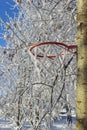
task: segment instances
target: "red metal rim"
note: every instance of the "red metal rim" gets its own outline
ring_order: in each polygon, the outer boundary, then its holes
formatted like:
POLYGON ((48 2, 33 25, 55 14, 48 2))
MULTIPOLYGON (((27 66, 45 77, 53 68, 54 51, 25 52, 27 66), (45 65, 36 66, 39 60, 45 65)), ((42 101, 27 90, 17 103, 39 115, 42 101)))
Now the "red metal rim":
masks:
MULTIPOLYGON (((53 45, 54 44, 58 46, 65 47, 65 49, 67 49, 69 51, 73 49, 76 49, 78 47, 75 45, 69 45, 69 46, 63 43, 57 42, 43 42, 41 43, 36 44, 32 46, 31 46, 29 50, 30 50, 30 53, 31 51, 33 55, 35 55, 32 51, 33 49, 39 46, 46 45, 50 45, 48 44, 53 45)), ((50 58, 55 58, 57 56, 53 55, 51 55, 46 57, 50 58)), ((37 57, 39 57, 43 58, 45 56, 41 55, 37 55, 37 57)), ((63 55, 62 53, 61 55, 63 55)))

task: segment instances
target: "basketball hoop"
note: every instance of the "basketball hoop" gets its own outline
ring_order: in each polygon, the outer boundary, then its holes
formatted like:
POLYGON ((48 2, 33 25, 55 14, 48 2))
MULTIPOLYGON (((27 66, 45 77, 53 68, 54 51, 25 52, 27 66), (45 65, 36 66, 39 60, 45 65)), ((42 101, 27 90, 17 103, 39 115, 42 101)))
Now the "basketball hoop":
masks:
MULTIPOLYGON (((37 77, 34 73, 35 77, 34 80, 39 76, 40 78, 39 78, 42 82, 43 79, 46 78, 46 75, 48 78, 49 79, 51 78, 58 73, 59 69, 61 71, 61 75, 65 65, 70 64, 69 61, 69 60, 73 60, 73 61, 77 58, 75 57, 76 53, 76 50, 77 46, 75 45, 67 45, 63 43, 57 42, 41 42, 43 43, 39 43, 34 45, 29 48, 29 52, 32 58, 31 59, 33 62, 35 66, 34 68, 35 70, 38 74, 37 77), (44 77, 44 78, 42 78, 43 77, 43 76, 42 76, 40 76, 41 72, 43 72, 44 77), (48 75, 50 76, 48 76, 47 75, 48 75), (42 80, 41 79, 41 77, 42 79, 42 80)), ((38 79, 36 80, 37 82, 38 80, 38 79)), ((47 80, 43 81, 46 82, 46 81, 47 80)))
MULTIPOLYGON (((33 51, 35 48, 47 45, 56 45, 60 47, 61 48, 63 48, 69 51, 70 51, 77 48, 77 46, 75 45, 69 45, 69 46, 63 43, 57 42, 41 42, 43 43, 39 43, 34 45, 29 48, 31 49, 29 49, 32 54, 35 55, 35 53, 33 51)), ((52 58, 51 59, 56 57, 56 55, 47 55, 48 58, 52 58)), ((37 53, 37 57, 39 57, 43 58, 45 56, 38 54, 37 53)), ((63 55, 65 54, 60 54, 63 55)))

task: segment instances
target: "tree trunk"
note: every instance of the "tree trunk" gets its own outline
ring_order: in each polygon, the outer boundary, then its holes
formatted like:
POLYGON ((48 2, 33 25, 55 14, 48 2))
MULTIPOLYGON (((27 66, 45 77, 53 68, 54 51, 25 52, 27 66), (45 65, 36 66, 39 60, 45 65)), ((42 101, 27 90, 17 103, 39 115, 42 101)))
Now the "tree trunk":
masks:
POLYGON ((78 54, 77 69, 77 83, 76 98, 76 116, 77 120, 76 125, 76 130, 87 130, 87 0, 78 0, 78 6, 77 21, 78 21, 77 28, 77 43, 78 51, 77 49, 78 54))
POLYGON ((20 96, 19 95, 18 104, 18 110, 17 119, 16 123, 18 128, 17 130, 21 130, 20 126, 20 122, 21 112, 20 107, 22 103, 22 100, 20 96))

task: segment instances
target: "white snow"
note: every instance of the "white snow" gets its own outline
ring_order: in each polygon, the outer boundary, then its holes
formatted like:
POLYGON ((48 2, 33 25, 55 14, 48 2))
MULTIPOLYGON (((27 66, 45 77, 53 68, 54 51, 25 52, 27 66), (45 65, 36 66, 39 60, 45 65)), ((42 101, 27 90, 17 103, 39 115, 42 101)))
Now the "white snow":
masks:
MULTIPOLYGON (((62 116, 61 119, 62 120, 59 120, 55 119, 51 127, 51 130, 75 130, 75 122, 76 120, 74 115, 72 118, 72 123, 73 121, 72 125, 69 126, 67 125, 66 116, 62 116)), ((16 128, 15 125, 14 125, 11 123, 8 122, 10 121, 0 120, 0 130, 16 130, 13 128, 16 128)), ((24 124, 23 130, 31 130, 30 126, 26 124, 25 126, 24 124)), ((43 128, 43 130, 45 130, 47 129, 44 129, 44 125, 43 128)))

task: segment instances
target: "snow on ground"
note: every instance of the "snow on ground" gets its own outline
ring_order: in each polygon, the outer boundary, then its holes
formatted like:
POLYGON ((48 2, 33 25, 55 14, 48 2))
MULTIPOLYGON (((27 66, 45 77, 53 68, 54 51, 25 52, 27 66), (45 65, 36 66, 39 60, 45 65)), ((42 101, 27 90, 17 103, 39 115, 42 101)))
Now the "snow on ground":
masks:
POLYGON ((52 127, 51 126, 51 130, 75 130, 75 126, 76 118, 74 117, 72 117, 72 125, 69 126, 67 125, 66 116, 62 116, 62 119, 60 120, 55 120, 55 121, 52 127))
MULTIPOLYGON (((66 116, 62 116, 61 120, 55 119, 53 125, 51 126, 51 130, 75 130, 75 125, 76 119, 74 115, 72 118, 72 125, 68 126, 66 120, 66 116)), ((10 123, 7 119, 7 121, 0 119, 0 130, 14 130, 10 128, 12 128, 12 126, 11 121, 10 123)), ((22 129, 25 130, 31 130, 31 129, 29 125, 24 125, 26 126, 22 129)))

